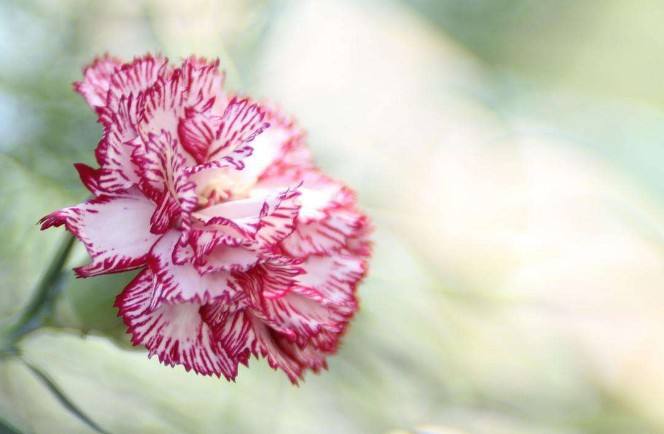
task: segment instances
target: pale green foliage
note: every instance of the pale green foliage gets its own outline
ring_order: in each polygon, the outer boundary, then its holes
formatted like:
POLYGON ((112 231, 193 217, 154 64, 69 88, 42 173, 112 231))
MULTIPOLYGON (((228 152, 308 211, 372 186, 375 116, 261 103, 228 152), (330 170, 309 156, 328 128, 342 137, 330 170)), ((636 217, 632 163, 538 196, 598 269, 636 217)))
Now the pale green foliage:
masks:
POLYGON ((50 211, 69 202, 71 198, 60 189, 41 177, 35 175, 7 156, 0 154, 0 207, 3 211, 0 215, 0 224, 3 233, 0 245, 0 316, 0 327, 6 327, 14 316, 24 308, 41 275, 45 272, 63 234, 59 233, 41 234, 38 229, 38 220, 50 211))

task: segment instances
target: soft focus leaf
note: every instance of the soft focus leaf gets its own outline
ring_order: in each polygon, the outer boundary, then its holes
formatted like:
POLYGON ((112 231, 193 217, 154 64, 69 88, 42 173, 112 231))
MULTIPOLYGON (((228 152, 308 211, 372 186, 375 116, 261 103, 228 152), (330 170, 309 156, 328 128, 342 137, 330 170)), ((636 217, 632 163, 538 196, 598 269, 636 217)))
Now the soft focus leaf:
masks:
POLYGON ((47 389, 59 402, 68 412, 74 415, 82 422, 95 432, 102 434, 107 434, 107 432, 100 427, 86 415, 66 396, 62 392, 58 386, 49 377, 36 367, 24 362, 25 365, 37 379, 39 379, 47 389))
POLYGON ((5 434, 21 434, 18 430, 11 426, 4 420, 0 420, 0 432, 1 432, 5 434))
MULTIPOLYGON (((144 351, 124 351, 103 338, 92 336, 82 338, 66 333, 45 331, 28 337, 21 347, 26 359, 47 374, 84 413, 109 432, 182 433, 252 432, 249 427, 255 422, 236 413, 239 408, 233 402, 238 395, 248 408, 260 395, 259 390, 238 390, 239 386, 220 381, 215 378, 205 378, 186 373, 181 369, 168 368, 146 358, 144 351)), ((33 420, 38 422, 48 417, 40 400, 35 402, 33 420)), ((268 395, 272 395, 269 388, 277 385, 269 382, 259 388, 268 395)), ((56 432, 71 432, 54 424, 51 429, 56 432)), ((282 386, 287 388, 285 379, 282 386)))
POLYGON ((26 304, 36 284, 47 268, 63 234, 55 232, 49 233, 41 233, 37 222, 43 216, 70 200, 67 194, 50 183, 31 173, 10 158, 0 154, 0 207, 3 211, 0 218, 2 229, 0 236, 0 307, 0 326, 7 326, 26 304))
POLYGON ((67 410, 56 397, 52 395, 47 386, 22 362, 16 358, 5 358, 0 363, 0 417, 22 433, 43 432, 58 432, 74 434, 95 434, 96 432, 67 410))
POLYGON ((121 319, 117 317, 117 312, 113 305, 116 297, 129 282, 136 273, 134 272, 114 274, 83 279, 75 277, 73 272, 69 270, 64 285, 63 291, 57 302, 53 324, 60 327, 74 327, 84 332, 95 332, 107 334, 113 336, 120 336, 124 334, 125 327, 121 319))

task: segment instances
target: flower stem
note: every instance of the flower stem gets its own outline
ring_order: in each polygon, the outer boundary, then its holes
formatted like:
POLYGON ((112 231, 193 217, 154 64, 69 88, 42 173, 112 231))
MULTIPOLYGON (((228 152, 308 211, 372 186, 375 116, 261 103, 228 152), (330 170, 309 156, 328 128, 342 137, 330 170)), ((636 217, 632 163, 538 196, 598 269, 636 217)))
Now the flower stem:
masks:
POLYGON ((42 383, 62 405, 82 422, 94 431, 103 434, 108 434, 108 432, 102 428, 92 419, 81 410, 62 390, 47 374, 37 367, 23 359, 21 359, 25 366, 31 371, 34 376, 42 382, 42 383))
POLYGON ((37 284, 31 299, 16 322, 12 326, 9 330, 3 343, 3 350, 10 350, 18 339, 25 334, 39 327, 43 321, 54 298, 55 294, 59 288, 62 278, 61 271, 74 245, 74 237, 67 233, 66 238, 63 239, 56 253, 47 270, 37 284))

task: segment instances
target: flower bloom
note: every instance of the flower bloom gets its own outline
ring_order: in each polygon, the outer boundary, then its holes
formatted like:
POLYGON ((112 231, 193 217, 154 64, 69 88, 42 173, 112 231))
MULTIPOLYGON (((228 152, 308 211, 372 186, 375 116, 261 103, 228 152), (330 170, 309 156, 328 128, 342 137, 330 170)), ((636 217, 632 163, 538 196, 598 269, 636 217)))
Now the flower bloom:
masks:
POLYGON ((356 287, 367 271, 370 225, 367 217, 357 210, 354 192, 316 169, 304 140, 304 134, 293 121, 273 107, 223 93, 219 63, 191 57, 175 68, 164 57, 145 55, 126 64, 105 55, 84 69, 84 79, 74 86, 97 114, 104 133, 95 151, 99 169, 76 163, 81 180, 94 197, 83 203, 54 212, 42 219, 42 229, 63 225, 85 245, 92 262, 75 270, 79 278, 134 269, 141 270, 117 298, 116 304, 135 345, 143 345, 165 365, 179 364, 200 374, 236 378, 239 363, 246 364, 251 356, 266 358, 270 366, 283 370, 294 384, 308 368, 316 372, 326 366, 326 357, 337 350, 339 341, 358 306, 356 287))

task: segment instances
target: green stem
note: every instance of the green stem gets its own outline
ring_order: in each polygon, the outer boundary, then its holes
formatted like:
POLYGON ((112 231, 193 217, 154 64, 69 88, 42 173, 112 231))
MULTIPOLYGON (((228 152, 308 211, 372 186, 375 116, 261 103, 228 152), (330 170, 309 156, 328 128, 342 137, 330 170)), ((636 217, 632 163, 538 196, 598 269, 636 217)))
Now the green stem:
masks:
POLYGON ((102 428, 81 410, 60 388, 47 374, 35 366, 23 359, 21 359, 25 365, 42 383, 63 406, 85 424, 97 433, 106 434, 110 434, 102 428))
POLYGON ((68 233, 65 238, 61 243, 56 254, 50 264, 47 270, 38 283, 36 288, 33 293, 32 298, 17 321, 11 328, 7 336, 7 346, 11 347, 20 337, 32 330, 40 326, 51 303, 55 294, 59 288, 59 284, 62 276, 61 271, 74 245, 74 237, 68 233))
MULTIPOLYGON (((46 271, 37 284, 31 299, 17 321, 13 325, 5 336, 0 349, 0 355, 17 356, 33 374, 69 412, 94 431, 101 434, 109 434, 98 425, 79 408, 45 372, 30 363, 20 355, 16 342, 25 334, 40 327, 49 313, 55 298, 62 285, 63 277, 62 269, 70 254, 74 245, 74 238, 71 234, 67 233, 46 271)), ((0 419, 0 432, 5 432, 2 428, 6 428, 0 419)), ((14 430, 6 432, 18 433, 14 430)))

